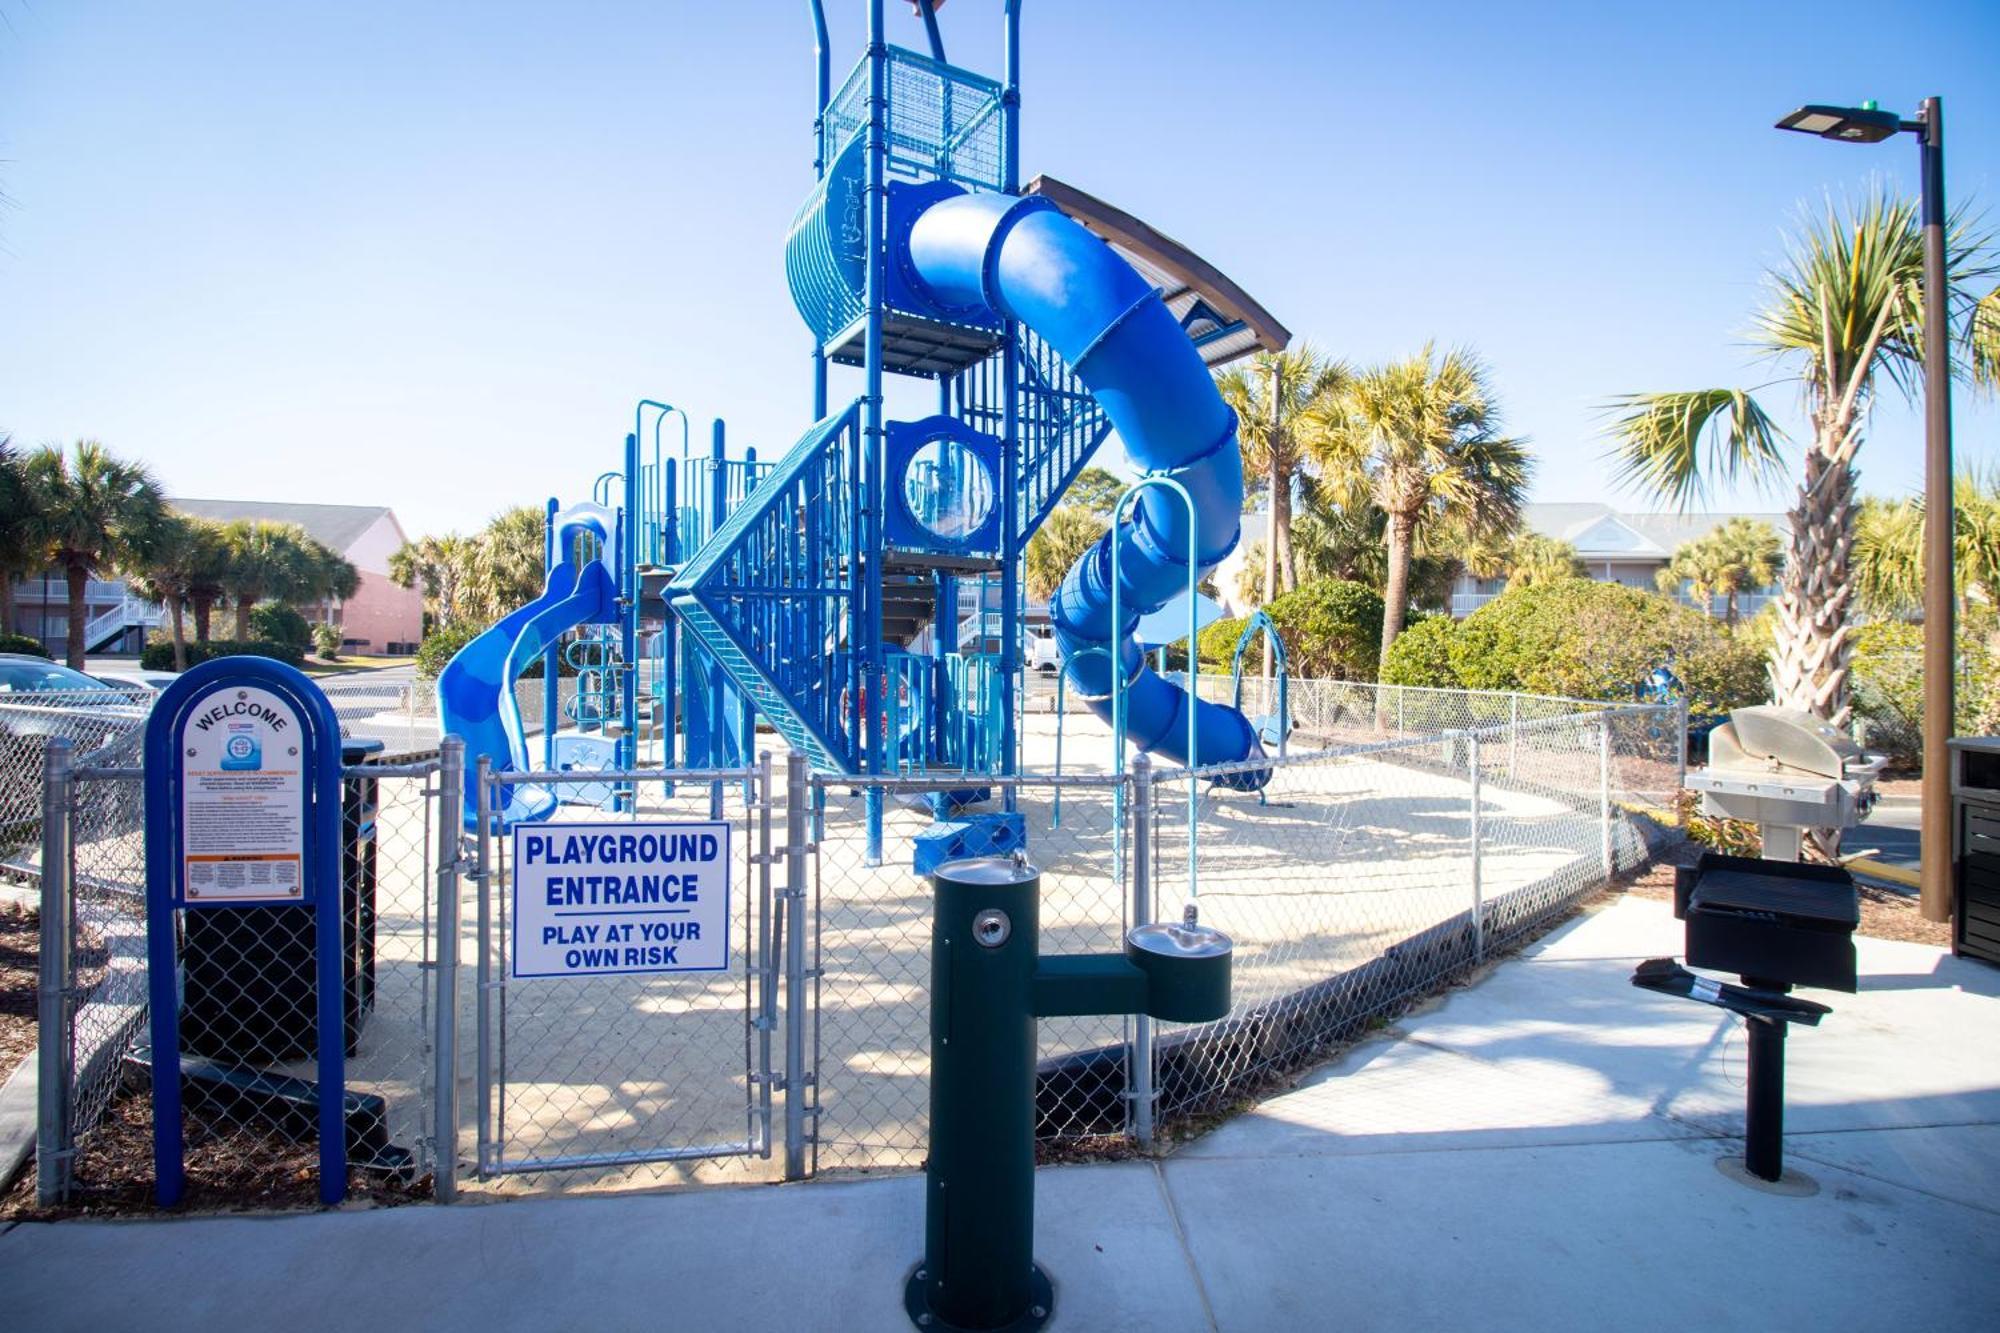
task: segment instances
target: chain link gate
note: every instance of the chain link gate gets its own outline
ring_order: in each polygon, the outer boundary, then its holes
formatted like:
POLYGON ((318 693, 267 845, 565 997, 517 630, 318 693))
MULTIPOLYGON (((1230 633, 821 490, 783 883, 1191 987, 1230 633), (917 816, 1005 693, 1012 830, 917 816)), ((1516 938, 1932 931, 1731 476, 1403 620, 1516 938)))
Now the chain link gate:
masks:
MULTIPOLYGON (((782 1027, 795 1029, 802 1018, 795 1005, 780 1009, 780 975, 788 955, 782 892, 772 873, 782 854, 771 838, 776 799, 768 753, 756 767, 725 770, 496 774, 480 759, 472 877, 476 887, 475 1160, 479 1178, 596 1171, 604 1183, 642 1174, 690 1177, 697 1165, 737 1159, 757 1179, 754 1165, 773 1159, 775 1095, 785 1087, 776 1056, 782 1027), (553 820, 521 827, 560 833, 567 821, 609 825, 719 821, 727 826, 727 958, 720 971, 600 971, 586 975, 515 976, 517 956, 527 957, 509 915, 516 909, 513 840, 501 817, 512 791, 541 789, 564 803, 553 820)), ((798 1152, 786 1153, 787 1174, 797 1175, 798 1152)), ((803 1124, 788 1105, 786 1126, 803 1124)))

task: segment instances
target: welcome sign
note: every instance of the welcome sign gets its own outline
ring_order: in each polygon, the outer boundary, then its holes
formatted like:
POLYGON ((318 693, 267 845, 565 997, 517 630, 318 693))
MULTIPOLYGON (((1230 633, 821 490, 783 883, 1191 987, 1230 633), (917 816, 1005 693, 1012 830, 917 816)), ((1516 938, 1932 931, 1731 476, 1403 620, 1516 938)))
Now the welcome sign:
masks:
POLYGON ((513 832, 513 923, 509 978, 526 979, 618 974, 714 971, 727 969, 730 913, 730 826, 723 821, 705 822, 517 825, 513 832))

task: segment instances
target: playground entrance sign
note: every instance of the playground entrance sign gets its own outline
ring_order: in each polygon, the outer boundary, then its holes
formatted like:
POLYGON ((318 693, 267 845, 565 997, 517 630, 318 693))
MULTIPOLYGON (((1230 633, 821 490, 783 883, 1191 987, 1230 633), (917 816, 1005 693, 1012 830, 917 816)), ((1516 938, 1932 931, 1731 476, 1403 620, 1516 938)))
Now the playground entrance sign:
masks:
POLYGON ((516 825, 512 845, 513 919, 510 978, 525 979, 623 974, 721 971, 727 969, 730 904, 730 825, 721 821, 690 822, 544 823, 516 825))
POLYGON ((181 776, 181 902, 187 906, 302 903, 305 899, 304 857, 306 808, 301 724, 298 712, 283 697, 262 687, 241 686, 209 695, 179 721, 177 749, 181 776))

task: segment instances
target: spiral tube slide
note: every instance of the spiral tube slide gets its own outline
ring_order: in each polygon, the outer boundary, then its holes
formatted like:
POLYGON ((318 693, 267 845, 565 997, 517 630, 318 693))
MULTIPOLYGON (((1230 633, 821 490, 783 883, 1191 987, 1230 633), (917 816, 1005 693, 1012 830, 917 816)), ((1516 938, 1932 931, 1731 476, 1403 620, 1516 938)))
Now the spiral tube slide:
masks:
MULTIPOLYGON (((1194 513, 1167 486, 1142 490, 1127 519, 1097 542, 1067 574, 1051 607, 1057 638, 1070 677, 1100 720, 1112 722, 1112 653, 1089 651, 1112 644, 1123 673, 1127 735, 1135 744, 1177 763, 1206 765, 1261 758, 1263 750, 1249 722, 1235 709, 1197 699, 1151 670, 1132 636, 1141 617, 1158 609, 1187 587, 1190 538, 1201 576, 1211 571, 1237 545, 1244 485, 1234 414, 1221 398, 1201 357, 1156 290, 1101 240, 1040 197, 965 193, 934 203, 915 218, 897 261, 944 313, 962 318, 993 312, 1026 325, 1056 348, 1101 403, 1135 465, 1178 482, 1192 499, 1194 513), (1112 541, 1117 541, 1120 625, 1112 625, 1112 541), (1195 755, 1188 755, 1188 708, 1195 708, 1195 755)), ((1261 789, 1270 770, 1247 770, 1227 785, 1261 789)))

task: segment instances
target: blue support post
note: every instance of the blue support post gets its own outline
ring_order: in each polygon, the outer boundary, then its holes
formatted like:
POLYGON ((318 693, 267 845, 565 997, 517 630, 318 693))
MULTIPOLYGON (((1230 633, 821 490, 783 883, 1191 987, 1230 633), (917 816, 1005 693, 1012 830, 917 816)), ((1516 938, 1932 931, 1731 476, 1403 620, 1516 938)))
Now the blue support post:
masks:
MULTIPOLYGON (((865 389, 862 451, 863 529, 856 535, 858 548, 848 553, 857 574, 866 558, 865 575, 854 580, 858 601, 865 602, 860 618, 863 640, 849 645, 862 657, 862 687, 854 703, 860 711, 866 752, 863 768, 869 776, 884 772, 885 747, 881 724, 883 677, 880 596, 884 485, 883 319, 886 285, 883 269, 886 186, 886 56, 883 0, 869 0, 867 58, 869 73, 868 116, 864 145, 867 178, 865 208, 865 389)), ((879 785, 865 788, 867 864, 878 865, 882 858, 883 793, 879 785)))
MULTIPOLYGON (((661 726, 663 768, 671 769, 675 766, 678 749, 678 695, 677 684, 679 641, 679 620, 671 604, 663 599, 661 726)), ((677 569, 683 559, 679 529, 677 485, 678 465, 669 459, 664 465, 663 501, 666 512, 665 544, 667 561, 677 569)), ((669 784, 666 794, 673 794, 669 784)))
MULTIPOLYGON (((639 438, 636 432, 626 437, 626 465, 625 508, 622 516, 619 579, 621 622, 622 684, 620 714, 623 733, 617 740, 618 767, 629 771, 637 767, 637 655, 640 602, 638 583, 638 527, 633 510, 640 491, 639 466, 639 438)), ((634 790, 629 782, 620 784, 614 808, 627 811, 633 808, 634 790)))
MULTIPOLYGON (((560 696, 559 685, 561 653, 561 640, 560 636, 552 640, 543 655, 543 751, 545 771, 553 771, 556 765, 555 750, 560 718, 560 696)), ((558 563, 556 547, 555 517, 560 507, 556 497, 550 497, 546 504, 545 523, 545 574, 558 563)))
MULTIPOLYGON (((1020 355, 1018 322, 1009 319, 1005 324, 1003 351, 1004 401, 1000 486, 1002 502, 1003 563, 1001 572, 1002 634, 999 694, 1002 774, 1011 775, 1019 771, 1021 742, 1016 729, 1016 695, 1019 685, 1021 636, 1019 506, 1020 430, 1020 355)), ((1002 96, 1003 190, 1009 194, 1019 193, 1019 34, 1020 0, 1007 0, 1005 8, 1004 85, 1002 96)), ((1005 808, 1012 812, 1017 806, 1017 790, 1010 785, 1004 795, 1005 808)))
MULTIPOLYGON (((830 77, 828 33, 822 0, 808 0, 815 32, 815 114, 813 123, 815 180, 824 179, 824 115, 830 96, 830 77)), ((823 421, 827 411, 827 366, 822 345, 815 335, 812 353, 813 377, 813 422, 823 421)))

